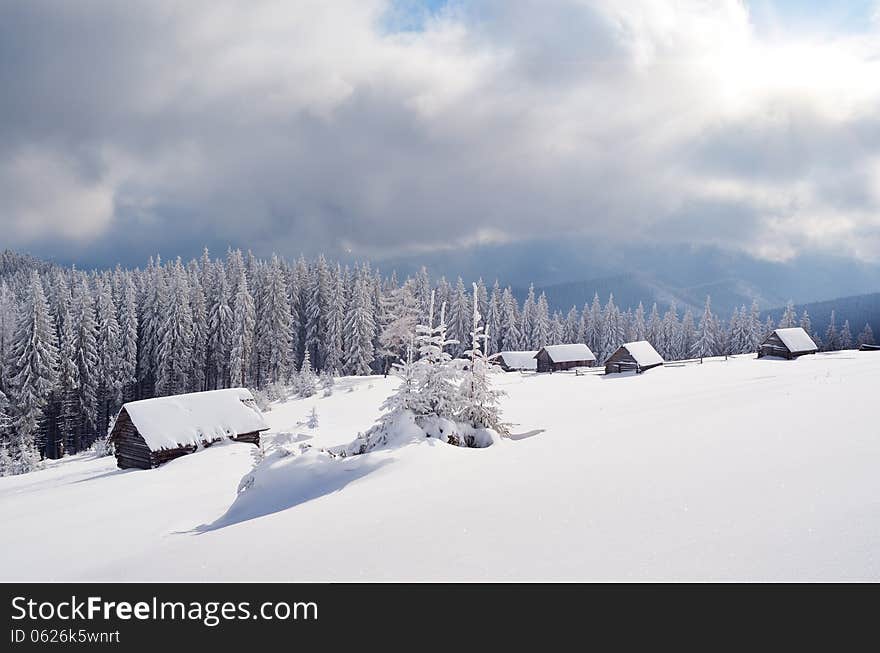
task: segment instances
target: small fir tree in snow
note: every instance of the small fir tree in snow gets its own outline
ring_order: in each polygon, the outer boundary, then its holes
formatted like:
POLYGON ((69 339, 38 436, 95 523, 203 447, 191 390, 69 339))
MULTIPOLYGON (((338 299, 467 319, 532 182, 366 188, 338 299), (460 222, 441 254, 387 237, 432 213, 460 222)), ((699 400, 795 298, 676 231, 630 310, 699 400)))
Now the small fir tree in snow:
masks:
POLYGON ((499 403, 502 393, 492 388, 489 370, 489 364, 483 349, 483 344, 488 336, 482 332, 484 328, 481 324, 482 317, 479 311, 477 297, 477 285, 474 283, 474 295, 471 338, 471 348, 465 353, 470 360, 470 368, 461 386, 462 394, 461 407, 458 418, 476 428, 491 429, 503 434, 506 430, 501 421, 499 403))
POLYGON ((445 320, 445 304, 441 307, 439 323, 433 327, 434 313, 434 295, 432 294, 429 310, 428 325, 418 325, 416 341, 420 358, 416 361, 414 373, 417 385, 417 390, 412 408, 417 416, 434 416, 453 420, 458 412, 458 389, 459 369, 451 363, 451 357, 446 348, 457 343, 447 338, 447 330, 445 320))
POLYGON ((313 406, 309 414, 307 422, 307 428, 314 429, 318 428, 319 424, 318 414, 316 409, 317 408, 313 406))
POLYGON ((301 368, 298 375, 296 389, 301 397, 310 397, 314 395, 316 391, 316 382, 315 375, 312 369, 309 349, 306 348, 301 368))

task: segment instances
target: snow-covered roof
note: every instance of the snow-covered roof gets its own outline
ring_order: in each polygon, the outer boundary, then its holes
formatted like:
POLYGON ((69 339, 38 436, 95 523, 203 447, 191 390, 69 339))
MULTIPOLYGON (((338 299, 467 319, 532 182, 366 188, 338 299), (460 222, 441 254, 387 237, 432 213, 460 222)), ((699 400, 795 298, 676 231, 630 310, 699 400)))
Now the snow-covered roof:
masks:
POLYGON ((123 407, 151 451, 174 449, 182 446, 197 445, 228 437, 264 430, 268 427, 249 390, 242 388, 234 388, 154 398, 126 403, 123 407))
POLYGON ((645 341, 637 341, 635 342, 625 343, 622 347, 626 349, 640 367, 645 367, 653 365, 661 364, 665 361, 649 342, 645 341))
POLYGON ((777 328, 774 332, 788 349, 792 353, 815 351, 817 350, 816 344, 803 328, 799 327, 794 327, 790 328, 777 328))
POLYGON ((561 363, 579 361, 595 361, 596 357, 587 345, 582 343, 575 344, 547 345, 543 349, 554 363, 561 363))
POLYGON ((504 351, 496 354, 492 357, 494 359, 501 358, 508 368, 520 370, 537 370, 537 362, 534 358, 538 351, 504 351))

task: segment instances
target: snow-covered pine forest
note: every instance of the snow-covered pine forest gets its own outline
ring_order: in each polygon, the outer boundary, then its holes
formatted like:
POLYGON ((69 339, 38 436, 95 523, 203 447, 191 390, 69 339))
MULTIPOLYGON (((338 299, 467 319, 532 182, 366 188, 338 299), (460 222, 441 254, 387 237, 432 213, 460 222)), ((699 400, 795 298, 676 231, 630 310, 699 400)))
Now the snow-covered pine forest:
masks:
POLYGON ((623 342, 648 339, 666 360, 752 352, 773 328, 801 325, 825 351, 850 348, 875 339, 868 325, 856 336, 847 320, 839 325, 833 313, 826 333, 815 334, 808 314, 797 315, 791 303, 778 324, 763 316, 756 303, 725 317, 713 313, 709 296, 701 313, 668 309, 617 306, 612 295, 603 304, 598 297, 565 313, 551 312, 547 298, 531 290, 521 304, 511 288, 477 279, 475 291, 463 280, 432 279, 424 268, 413 277, 385 276, 367 263, 344 267, 321 258, 291 262, 275 256, 267 261, 234 249, 221 258, 212 258, 206 250, 198 261, 151 259, 144 268, 84 271, 47 264, 6 250, 0 259, 0 474, 22 473, 37 468, 42 460, 101 446, 119 407, 126 401, 164 395, 247 385, 266 401, 284 395, 290 387, 304 395, 316 392, 317 377, 352 376, 387 373, 396 362, 406 367, 422 356, 462 357, 475 346, 475 315, 479 315, 481 356, 505 350, 535 350, 546 344, 585 342, 602 362, 623 342), (429 331, 437 322, 431 311, 443 310, 444 334, 429 331), (428 325, 428 331, 418 334, 417 325, 428 325), (436 338, 445 341, 437 354, 436 338))

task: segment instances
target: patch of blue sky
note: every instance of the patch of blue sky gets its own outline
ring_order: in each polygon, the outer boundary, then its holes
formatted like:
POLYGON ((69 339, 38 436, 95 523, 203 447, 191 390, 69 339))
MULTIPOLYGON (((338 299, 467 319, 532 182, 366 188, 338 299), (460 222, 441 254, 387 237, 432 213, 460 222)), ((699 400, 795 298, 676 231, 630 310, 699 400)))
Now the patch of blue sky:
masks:
POLYGON ((875 28, 880 17, 880 1, 876 0, 746 0, 752 19, 758 29, 775 32, 786 31, 807 31, 831 36, 836 33, 852 33, 866 31, 875 28))
POLYGON ((415 32, 423 31, 428 22, 439 14, 450 4, 450 0, 393 0, 381 20, 381 27, 386 33, 415 32))

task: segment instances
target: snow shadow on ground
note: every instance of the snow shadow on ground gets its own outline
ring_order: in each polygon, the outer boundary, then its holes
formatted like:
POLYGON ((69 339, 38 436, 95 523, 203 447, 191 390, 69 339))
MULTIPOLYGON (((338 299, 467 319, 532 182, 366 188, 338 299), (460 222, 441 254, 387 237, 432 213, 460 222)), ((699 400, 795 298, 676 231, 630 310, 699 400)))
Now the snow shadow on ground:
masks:
POLYGON ((512 433, 508 436, 510 440, 517 441, 522 440, 539 435, 545 432, 547 430, 539 428, 529 431, 521 433, 512 433))
POLYGON ((241 482, 247 488, 240 493, 225 514, 210 524, 204 524, 193 530, 198 533, 208 532, 286 510, 341 490, 354 481, 364 477, 391 462, 389 458, 376 460, 371 456, 360 456, 348 458, 333 458, 324 452, 305 455, 292 455, 264 461, 241 482))

